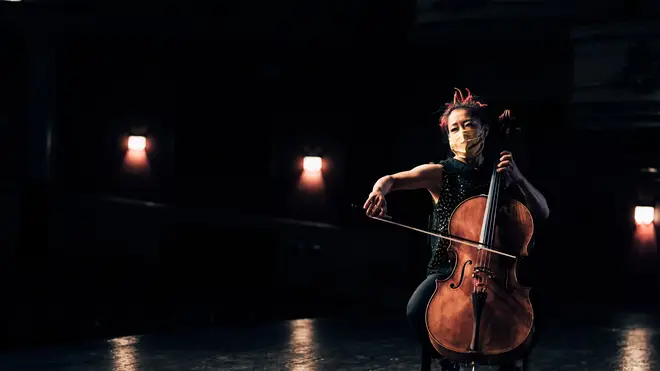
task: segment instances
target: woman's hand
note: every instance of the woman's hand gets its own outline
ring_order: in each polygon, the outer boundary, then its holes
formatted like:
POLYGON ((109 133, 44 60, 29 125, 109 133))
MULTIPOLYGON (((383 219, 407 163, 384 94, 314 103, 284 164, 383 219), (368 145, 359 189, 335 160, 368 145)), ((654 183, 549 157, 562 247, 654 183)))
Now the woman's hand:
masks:
POLYGON ((515 184, 520 184, 524 179, 524 178, 514 161, 511 152, 504 151, 500 154, 501 156, 500 161, 498 164, 497 172, 503 172, 509 179, 509 181, 515 184))
POLYGON ((367 216, 383 218, 387 212, 387 204, 383 192, 379 190, 375 190, 370 193, 368 198, 363 207, 364 210, 365 208, 367 216))

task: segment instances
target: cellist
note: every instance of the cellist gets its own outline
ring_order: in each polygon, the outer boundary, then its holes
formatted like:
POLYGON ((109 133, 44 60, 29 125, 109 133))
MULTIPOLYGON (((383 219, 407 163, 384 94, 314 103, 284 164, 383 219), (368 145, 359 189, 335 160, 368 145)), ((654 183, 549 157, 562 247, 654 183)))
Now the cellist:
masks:
MULTIPOLYGON (((447 103, 439 121, 441 129, 446 133, 450 148, 454 156, 435 164, 427 164, 418 166, 410 170, 384 176, 377 180, 363 207, 369 216, 382 217, 386 215, 387 207, 385 196, 392 191, 419 189, 427 189, 433 200, 433 214, 432 231, 444 235, 448 234, 448 223, 452 212, 464 199, 481 194, 487 194, 493 168, 484 165, 484 150, 490 126, 485 104, 467 90, 467 96, 457 89, 452 103, 447 103)), ((450 257, 447 250, 451 242, 438 238, 432 247, 432 255, 427 267, 427 277, 418 287, 409 299, 407 310, 407 316, 414 331, 421 341, 425 352, 441 358, 433 348, 429 340, 425 322, 426 307, 436 287, 435 280, 444 278, 451 273, 450 257)), ((504 195, 518 199, 526 205, 536 220, 546 219, 549 215, 549 208, 544 197, 523 175, 517 167, 512 152, 500 152, 498 162, 498 172, 503 172, 506 176, 504 195)), ((458 370, 458 366, 446 360, 441 360, 442 370, 458 370)), ((500 370, 515 370, 515 365, 505 365, 500 370)))

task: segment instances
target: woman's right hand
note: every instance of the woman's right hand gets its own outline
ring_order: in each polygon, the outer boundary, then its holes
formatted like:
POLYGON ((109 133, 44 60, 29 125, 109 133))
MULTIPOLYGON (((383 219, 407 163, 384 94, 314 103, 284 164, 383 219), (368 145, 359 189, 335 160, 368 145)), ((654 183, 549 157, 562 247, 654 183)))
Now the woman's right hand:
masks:
POLYGON ((363 207, 364 210, 365 208, 367 216, 383 218, 387 212, 387 203, 385 199, 385 196, 381 190, 375 190, 370 193, 368 198, 363 207))

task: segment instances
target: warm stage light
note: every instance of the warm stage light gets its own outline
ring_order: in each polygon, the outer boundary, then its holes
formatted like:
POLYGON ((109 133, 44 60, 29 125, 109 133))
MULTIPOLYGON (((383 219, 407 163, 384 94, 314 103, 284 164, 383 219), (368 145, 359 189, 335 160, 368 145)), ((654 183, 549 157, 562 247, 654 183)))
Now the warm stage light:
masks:
POLYGON ((146 137, 144 136, 137 136, 133 135, 128 137, 127 144, 128 150, 125 151, 124 161, 123 166, 125 171, 131 173, 148 173, 149 167, 149 161, 147 157, 147 146, 151 147, 152 143, 148 143, 146 137))
POLYGON ((323 162, 322 158, 317 156, 306 156, 303 160, 303 169, 306 171, 313 172, 317 172, 321 171, 323 162))
POLYGON ((637 206, 635 209, 634 216, 635 222, 639 225, 645 225, 654 223, 654 215, 655 211, 653 206, 637 206))
POLYGON ((144 151, 146 148, 146 137, 142 136, 130 136, 128 139, 128 149, 132 151, 144 151))

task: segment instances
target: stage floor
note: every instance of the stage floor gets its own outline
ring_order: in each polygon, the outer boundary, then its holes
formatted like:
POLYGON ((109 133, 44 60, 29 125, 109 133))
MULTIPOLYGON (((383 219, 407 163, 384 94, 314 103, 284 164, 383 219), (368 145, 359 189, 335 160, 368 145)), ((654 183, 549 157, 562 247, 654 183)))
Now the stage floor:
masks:
MULTIPOLYGON (((104 341, 93 341, 75 346, 55 346, 22 350, 5 351, 0 354, 0 370, 32 371, 43 370, 90 371, 185 370, 290 370, 294 371, 341 370, 418 370, 420 366, 419 351, 403 320, 319 319, 301 319, 292 321, 244 326, 219 327, 202 331, 192 330, 173 333, 122 337, 104 341)), ((587 370, 592 371, 649 371, 660 370, 660 324, 657 318, 643 314, 625 314, 572 317, 566 314, 546 323, 543 335, 531 358, 531 371, 587 370)))

